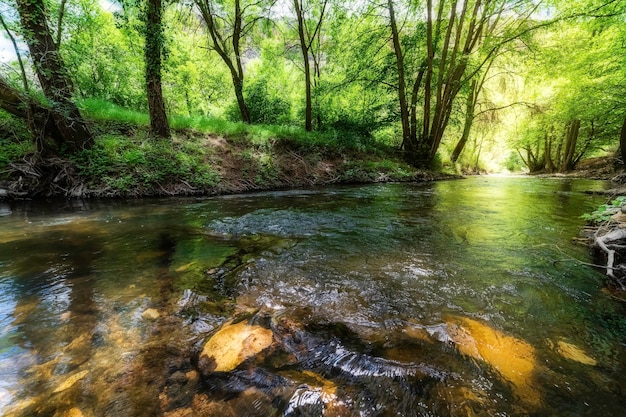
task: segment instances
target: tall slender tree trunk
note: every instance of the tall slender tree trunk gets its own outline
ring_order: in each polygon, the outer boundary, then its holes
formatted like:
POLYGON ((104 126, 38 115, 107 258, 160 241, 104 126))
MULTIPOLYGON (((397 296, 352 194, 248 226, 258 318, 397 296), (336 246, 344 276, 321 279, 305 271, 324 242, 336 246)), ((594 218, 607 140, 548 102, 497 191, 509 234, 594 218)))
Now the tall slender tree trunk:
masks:
POLYGON ((249 112, 243 93, 243 88, 244 84, 243 79, 238 77, 237 75, 233 74, 232 76, 235 93, 237 102, 242 120, 243 122, 247 124, 251 123, 251 118, 249 112))
POLYGON ((73 151, 77 151, 89 147, 93 144, 92 135, 78 109, 72 100, 73 88, 69 75, 48 26, 46 13, 43 0, 16 0, 21 23, 39 81, 46 97, 52 104, 50 115, 56 127, 55 131, 44 132, 53 137, 56 144, 56 149, 51 149, 48 143, 42 151, 50 151, 55 152, 63 148, 73 151))
POLYGON ((434 64, 433 26, 432 23, 433 16, 432 9, 432 0, 427 0, 427 26, 426 30, 427 38, 426 40, 427 44, 426 71, 425 88, 424 100, 423 121, 422 126, 423 130, 421 136, 420 141, 429 143, 430 134, 431 112, 432 80, 434 64))
POLYGON ((414 159, 416 150, 415 143, 411 140, 411 136, 409 116, 409 112, 406 94, 406 84, 404 68, 404 58, 395 16, 395 12, 392 0, 388 0, 388 6, 394 51, 396 59, 396 64, 398 75, 398 96, 400 111, 402 131, 402 146, 410 162, 414 159))
POLYGON ((243 95, 244 81, 244 72, 241 54, 241 40, 243 28, 243 14, 246 8, 246 6, 242 9, 240 0, 235 0, 235 15, 232 40, 232 44, 236 68, 236 72, 233 72, 233 80, 238 104, 243 122, 247 123, 251 123, 251 117, 243 95))
MULTIPOLYGON (((320 63, 316 50, 319 52, 321 41, 321 29, 325 14, 328 0, 324 0, 320 5, 321 9, 312 33, 307 24, 307 14, 303 0, 293 0, 293 5, 298 23, 298 33, 301 51, 303 58, 305 81, 305 129, 310 132, 313 128, 313 102, 312 93, 313 87, 317 87, 320 79, 320 63), (311 60, 313 64, 313 72, 311 69, 311 60), (316 40, 318 44, 314 47, 316 40)), ((316 98, 316 109, 317 127, 321 127, 321 117, 318 105, 318 101, 316 98)), ((308 1, 306 5, 310 8, 314 1, 308 1)))
POLYGON ((145 17, 146 21, 145 58, 145 63, 146 67, 145 71, 151 134, 165 138, 170 138, 170 130, 165 107, 162 90, 162 56, 163 44, 162 11, 162 4, 161 0, 148 0, 146 4, 145 17))
POLYGON ((246 7, 242 8, 239 0, 234 1, 235 10, 232 34, 222 33, 216 21, 217 16, 213 6, 215 6, 211 0, 193 0, 198 8, 206 25, 211 41, 212 46, 226 65, 230 71, 237 102, 241 117, 243 122, 249 124, 251 120, 250 114, 243 95, 244 83, 244 72, 241 57, 240 45, 243 28, 243 18, 246 7), (232 53, 228 52, 230 47, 232 47, 232 53))
POLYGON ((626 165, 626 119, 624 119, 624 123, 622 125, 622 131, 619 137, 619 145, 622 156, 622 163, 625 167, 626 165))
POLYGON ((301 52, 303 56, 303 60, 305 79, 305 131, 312 131, 312 108, 311 85, 311 73, 309 57, 309 49, 307 42, 305 31, 305 23, 301 4, 300 0, 293 0, 293 3, 298 22, 298 30, 301 52))
POLYGON ((581 124, 581 120, 573 120, 568 124, 568 128, 566 133, 565 142, 565 148, 559 168, 559 171, 563 173, 573 169, 574 157, 580 129, 581 124))
POLYGON ((555 168, 552 157, 552 146, 553 144, 552 139, 552 135, 548 132, 546 132, 544 138, 544 169, 549 172, 554 172, 555 168))
POLYGON ((417 121, 417 104, 419 91, 421 86, 424 74, 426 70, 426 64, 424 60, 418 72, 418 75, 413 85, 411 96, 409 111, 409 122, 410 136, 409 141, 414 144, 416 144, 418 140, 417 135, 418 126, 417 121))
POLYGON ((462 135, 454 149, 451 156, 451 162, 456 163, 469 138, 474 118, 474 113, 478 92, 478 83, 476 79, 473 79, 470 88, 466 103, 465 118, 462 135))

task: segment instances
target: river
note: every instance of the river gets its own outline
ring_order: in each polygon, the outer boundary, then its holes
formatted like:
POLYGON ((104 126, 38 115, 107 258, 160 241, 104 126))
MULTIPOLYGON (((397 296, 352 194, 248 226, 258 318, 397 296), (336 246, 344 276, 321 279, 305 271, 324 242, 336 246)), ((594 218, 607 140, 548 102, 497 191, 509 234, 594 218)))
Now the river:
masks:
POLYGON ((604 274, 583 263, 591 261, 587 248, 571 243, 585 223, 579 216, 596 208, 605 198, 584 193, 606 187, 603 181, 501 177, 479 177, 428 184, 386 184, 283 191, 218 197, 134 200, 25 202, 0 205, 0 414, 7 416, 386 416, 622 416, 626 386, 626 307, 603 290, 604 274), (209 337, 219 346, 224 328, 260 329, 271 344, 248 352, 228 369, 219 369, 219 357, 199 357, 209 337))

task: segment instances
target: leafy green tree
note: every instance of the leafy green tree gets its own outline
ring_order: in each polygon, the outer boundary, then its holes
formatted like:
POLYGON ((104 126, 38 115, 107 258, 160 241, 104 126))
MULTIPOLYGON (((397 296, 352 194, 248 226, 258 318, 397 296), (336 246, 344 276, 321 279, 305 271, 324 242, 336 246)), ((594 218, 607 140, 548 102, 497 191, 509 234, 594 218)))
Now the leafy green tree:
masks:
POLYGON ((233 96, 233 91, 228 70, 222 64, 220 58, 207 52, 205 45, 207 40, 199 28, 200 24, 196 15, 189 10, 181 7, 169 7, 165 17, 168 25, 168 44, 174 45, 168 51, 168 57, 164 63, 163 86, 167 100, 167 107, 172 114, 186 114, 191 117, 208 114, 221 116, 233 96))
POLYGON ((535 53, 535 59, 526 76, 528 99, 535 106, 526 113, 527 125, 536 127, 528 130, 523 147, 525 161, 531 171, 566 172, 573 169, 578 161, 594 151, 617 143, 624 116, 625 101, 623 79, 626 74, 623 59, 617 58, 623 56, 623 39, 619 22, 615 20, 615 9, 598 8, 593 2, 585 4, 587 8, 566 8, 560 11, 569 17, 536 34, 536 42, 542 46, 535 53))
POLYGON ((358 5, 332 2, 332 13, 327 13, 325 17, 323 43, 320 52, 324 66, 318 80, 315 79, 313 93, 318 129, 338 131, 343 136, 377 137, 391 144, 395 144, 395 123, 397 119, 396 87, 393 81, 393 58, 388 46, 388 29, 379 19, 379 11, 369 4, 358 5))
POLYGON ((64 40, 61 46, 61 51, 68 66, 73 69, 72 74, 77 94, 83 98, 94 98, 107 100, 117 105, 136 110, 147 111, 147 99, 146 84, 141 82, 145 72, 143 52, 144 38, 140 32, 139 16, 132 16, 128 6, 125 10, 112 13, 103 10, 96 2, 81 0, 76 3, 72 2, 72 7, 66 9, 64 17, 64 40))
POLYGON ((267 18, 267 12, 275 2, 275 0, 242 1, 243 0, 193 0, 197 7, 206 26, 210 46, 220 57, 229 69, 242 121, 246 123, 251 123, 249 111, 244 98, 244 83, 245 77, 243 61, 246 50, 245 40, 259 21, 267 18))
POLYGON ((144 55, 145 85, 150 121, 150 131, 152 135, 167 138, 171 136, 163 97, 162 84, 162 63, 165 46, 165 39, 163 27, 163 5, 162 0, 120 0, 124 13, 125 25, 130 26, 138 19, 140 23, 136 25, 138 29, 144 36, 144 55))
POLYGON ((170 138, 170 131, 163 97, 162 86, 162 76, 161 72, 164 43, 163 27, 162 18, 163 8, 161 0, 146 0, 144 13, 145 19, 145 53, 146 83, 150 121, 151 134, 165 138, 170 138))
POLYGON ((48 17, 43 0, 17 0, 16 3, 24 39, 28 46, 35 71, 44 94, 50 103, 50 114, 55 126, 54 130, 45 127, 40 144, 40 150, 55 152, 64 148, 74 152, 91 146, 93 142, 92 135, 73 100, 73 86, 70 77, 47 22, 48 17), (43 140, 48 137, 53 138, 53 143, 43 140))
MULTIPOLYGON (((388 0, 386 6, 388 13, 397 70, 398 98, 402 126, 403 146, 409 161, 416 166, 428 166, 434 159, 451 119, 459 92, 479 74, 504 45, 517 39, 528 31, 525 23, 537 7, 531 2, 517 2, 513 4, 503 0, 445 1, 435 2, 427 0, 423 12, 426 16, 425 24, 412 27, 423 33, 420 40, 424 46, 425 52, 417 65, 413 64, 413 69, 407 72, 406 49, 411 46, 403 43, 393 0, 388 0), (421 107, 417 104, 421 98, 421 107)), ((406 12, 411 20, 420 19, 422 10, 409 7, 406 12)))
POLYGON ((319 84, 321 60, 321 48, 322 26, 329 4, 328 0, 324 0, 321 2, 306 2, 302 0, 293 0, 292 2, 297 21, 298 36, 300 45, 300 49, 303 56, 303 63, 305 79, 305 99, 306 103, 305 114, 305 130, 312 131, 312 83, 319 84), (311 63, 313 63, 313 81, 311 71, 311 63))

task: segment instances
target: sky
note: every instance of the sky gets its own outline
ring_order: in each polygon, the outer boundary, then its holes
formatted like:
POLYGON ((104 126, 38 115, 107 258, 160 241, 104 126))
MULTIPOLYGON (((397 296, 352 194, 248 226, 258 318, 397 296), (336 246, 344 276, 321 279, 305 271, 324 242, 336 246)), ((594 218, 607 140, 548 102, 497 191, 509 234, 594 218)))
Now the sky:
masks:
MULTIPOLYGON (((10 40, 7 36, 3 29, 0 38, 0 64, 15 61, 16 57, 13 46, 10 40)), ((99 3, 104 10, 113 11, 119 9, 119 5, 116 4, 115 1, 107 0, 98 0, 99 3)), ((19 49, 26 49, 24 45, 20 41, 19 49)), ((0 12, 4 12, 3 11, 0 6, 0 12)))
POLYGON ((6 62, 10 61, 15 60, 15 54, 13 51, 13 47, 9 39, 4 36, 0 38, 0 62, 6 62))

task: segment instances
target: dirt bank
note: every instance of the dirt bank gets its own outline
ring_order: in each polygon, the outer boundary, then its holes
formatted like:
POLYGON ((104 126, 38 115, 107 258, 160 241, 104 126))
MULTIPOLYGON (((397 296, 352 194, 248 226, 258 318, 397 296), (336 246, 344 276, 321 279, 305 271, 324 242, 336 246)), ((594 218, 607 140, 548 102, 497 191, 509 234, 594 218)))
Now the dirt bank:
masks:
POLYGON ((0 183, 0 199, 24 199, 53 197, 82 198, 211 195, 334 184, 400 181, 430 181, 455 177, 450 175, 415 169, 403 161, 399 153, 390 148, 346 146, 318 143, 305 143, 290 139, 260 139, 243 136, 232 137, 185 131, 177 132, 173 140, 158 142, 131 135, 106 136, 97 141, 96 148, 68 157, 59 156, 43 159, 30 155, 10 164, 5 172, 9 172, 0 183))

